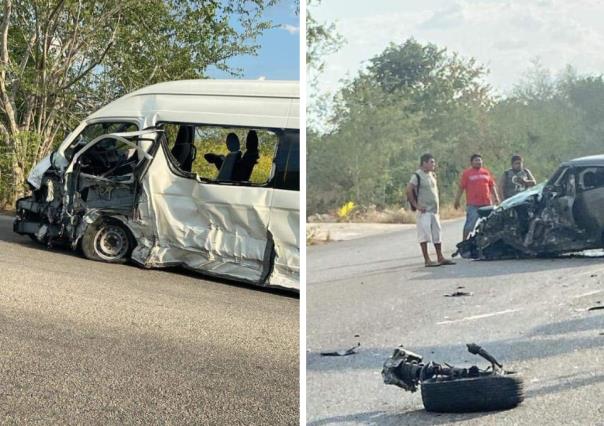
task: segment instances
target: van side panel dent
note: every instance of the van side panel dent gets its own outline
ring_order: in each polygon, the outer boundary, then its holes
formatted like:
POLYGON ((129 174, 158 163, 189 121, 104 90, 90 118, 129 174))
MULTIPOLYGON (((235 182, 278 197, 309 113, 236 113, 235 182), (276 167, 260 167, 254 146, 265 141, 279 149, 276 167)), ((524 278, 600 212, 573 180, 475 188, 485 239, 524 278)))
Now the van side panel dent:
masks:
POLYGON ((148 267, 183 265, 189 268, 214 275, 236 278, 250 282, 259 283, 262 277, 264 255, 267 243, 267 231, 272 191, 262 188, 207 184, 171 173, 163 149, 160 147, 143 181, 144 194, 139 202, 137 223, 145 236, 133 253, 134 260, 148 267))
POLYGON ((271 220, 269 224, 269 231, 273 236, 275 247, 275 258, 273 271, 269 279, 269 284, 299 290, 300 286, 299 270, 300 268, 300 227, 299 192, 286 190, 275 189, 273 196, 271 214, 271 220))

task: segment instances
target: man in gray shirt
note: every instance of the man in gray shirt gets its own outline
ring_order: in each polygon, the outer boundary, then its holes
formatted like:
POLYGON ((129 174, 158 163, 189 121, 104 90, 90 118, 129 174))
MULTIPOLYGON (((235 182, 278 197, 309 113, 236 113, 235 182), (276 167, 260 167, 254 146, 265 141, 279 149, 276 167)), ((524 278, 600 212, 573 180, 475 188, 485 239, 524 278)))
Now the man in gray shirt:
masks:
POLYGON ((450 259, 446 259, 442 254, 441 239, 441 229, 439 217, 439 201, 438 190, 435 173, 436 162, 434 158, 431 154, 423 154, 420 159, 420 167, 411 177, 406 189, 407 197, 410 203, 417 213, 416 218, 416 223, 418 235, 418 239, 425 262, 426 267, 455 264, 450 259), (437 256, 437 262, 433 262, 430 258, 428 252, 428 244, 430 241, 434 244, 437 256))
POLYGON ((512 167, 504 172, 502 177, 499 182, 499 193, 502 194, 503 199, 506 199, 535 185, 536 181, 529 169, 524 168, 522 156, 518 155, 512 155, 511 162, 512 167))

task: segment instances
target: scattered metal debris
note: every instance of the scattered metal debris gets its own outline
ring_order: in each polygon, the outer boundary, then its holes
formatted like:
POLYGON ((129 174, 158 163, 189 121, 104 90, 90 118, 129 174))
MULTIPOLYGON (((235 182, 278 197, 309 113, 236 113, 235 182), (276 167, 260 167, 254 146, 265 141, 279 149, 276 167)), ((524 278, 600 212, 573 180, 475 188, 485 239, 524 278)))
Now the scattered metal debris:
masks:
POLYGON ((445 297, 459 297, 468 296, 472 296, 473 294, 472 292, 456 291, 455 292, 448 294, 444 294, 445 297))
POLYGON ((357 345, 345 350, 335 351, 331 351, 321 352, 320 355, 323 356, 346 356, 358 354, 357 349, 361 346, 360 341, 357 345))

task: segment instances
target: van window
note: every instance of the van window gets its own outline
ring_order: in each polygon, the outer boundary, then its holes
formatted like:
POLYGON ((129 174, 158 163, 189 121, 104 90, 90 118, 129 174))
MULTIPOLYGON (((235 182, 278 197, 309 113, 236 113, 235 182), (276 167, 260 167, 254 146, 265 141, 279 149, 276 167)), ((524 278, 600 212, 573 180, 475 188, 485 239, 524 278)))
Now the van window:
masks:
POLYGON ((139 127, 135 124, 130 122, 102 122, 88 125, 82 131, 65 151, 65 158, 69 160, 84 146, 89 142, 98 137, 106 134, 137 131, 139 127))
POLYGON ((174 123, 165 123, 161 125, 165 132, 169 150, 174 161, 182 171, 194 173, 202 179, 220 182, 242 182, 259 185, 267 183, 271 175, 273 160, 278 143, 279 137, 275 132, 265 129, 243 128, 231 128, 174 123))
POLYGON ((299 190, 300 147, 299 146, 299 132, 286 132, 283 142, 279 147, 276 160, 276 168, 274 180, 274 187, 280 189, 295 190, 299 190))

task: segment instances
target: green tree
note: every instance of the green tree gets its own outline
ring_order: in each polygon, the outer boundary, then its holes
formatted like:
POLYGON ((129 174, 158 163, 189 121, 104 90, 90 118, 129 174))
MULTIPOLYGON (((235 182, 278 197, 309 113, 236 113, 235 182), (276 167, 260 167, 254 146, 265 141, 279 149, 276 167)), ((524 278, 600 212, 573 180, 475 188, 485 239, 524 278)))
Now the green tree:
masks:
MULTIPOLYGON (((8 201, 23 192, 25 175, 30 165, 45 156, 61 136, 83 117, 114 98, 146 85, 161 81, 189 78, 204 78, 210 65, 238 76, 240 70, 229 67, 227 60, 234 56, 256 53, 259 47, 256 43, 257 36, 274 24, 261 18, 265 8, 274 4, 276 0, 221 1, 165 0, 107 0, 94 2, 78 0, 4 0, 0 16, 0 145, 2 153, 9 157, 11 184, 14 189, 8 201)), ((4 169, 3 178, 8 175, 4 169)))
POLYGON ((341 203, 345 196, 359 204, 401 204, 404 200, 404 189, 412 172, 417 168, 420 155, 430 150, 439 160, 439 172, 441 191, 444 200, 452 198, 458 175, 472 152, 488 146, 491 140, 491 130, 485 122, 487 113, 493 102, 488 86, 482 81, 486 71, 472 59, 466 60, 430 44, 423 45, 412 39, 399 45, 391 44, 381 53, 370 59, 367 69, 345 85, 337 96, 332 122, 334 131, 312 142, 308 162, 310 204, 309 211, 319 208, 318 200, 332 208, 341 203), (326 168, 314 168, 313 161, 335 165, 345 183, 326 168), (331 197, 331 202, 326 200, 325 193, 331 197))

